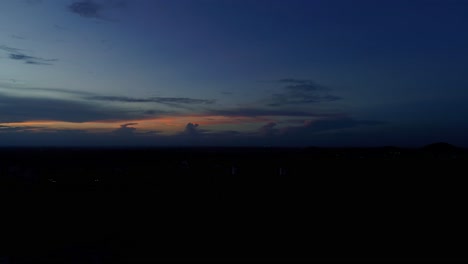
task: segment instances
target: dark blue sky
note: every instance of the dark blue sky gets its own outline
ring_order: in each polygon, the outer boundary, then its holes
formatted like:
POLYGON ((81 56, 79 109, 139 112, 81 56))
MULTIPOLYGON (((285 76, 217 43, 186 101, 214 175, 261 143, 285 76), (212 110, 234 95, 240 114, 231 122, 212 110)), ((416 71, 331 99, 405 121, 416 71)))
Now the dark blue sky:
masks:
POLYGON ((366 146, 386 145, 419 146, 438 140, 468 147, 468 78, 466 73, 468 58, 468 1, 446 0, 395 1, 331 0, 229 0, 5 0, 0 2, 0 145, 163 145, 167 146, 192 145, 366 146))

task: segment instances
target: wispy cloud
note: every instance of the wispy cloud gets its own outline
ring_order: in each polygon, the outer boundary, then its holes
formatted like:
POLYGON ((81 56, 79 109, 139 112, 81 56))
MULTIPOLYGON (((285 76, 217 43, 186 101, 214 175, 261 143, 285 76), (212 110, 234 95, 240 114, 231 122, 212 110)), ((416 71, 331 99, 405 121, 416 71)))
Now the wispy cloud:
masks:
POLYGON ((41 129, 41 127, 27 126, 12 126, 0 125, 0 133, 4 133, 21 132, 26 132, 37 129, 41 129))
POLYGON ((336 101, 341 99, 340 97, 330 94, 331 90, 330 88, 322 86, 310 80, 288 78, 277 80, 278 83, 285 85, 280 93, 272 94, 271 98, 269 99, 268 106, 274 106, 299 105, 315 103, 336 101))
MULTIPOLYGON (((160 116, 163 114, 167 116, 176 116, 180 114, 177 109, 182 109, 188 106, 196 106, 213 104, 216 100, 186 98, 184 97, 166 97, 134 98, 118 96, 110 96, 100 95, 90 92, 57 88, 33 87, 25 86, 10 82, 0 83, 0 122, 17 122, 35 120, 52 120, 68 122, 85 122, 99 120, 146 120, 160 116), (164 109, 158 109, 157 104, 173 107, 172 110, 164 109), (125 106, 118 103, 131 103, 125 106), (148 105, 148 103, 154 103, 155 105, 148 105)), ((196 113, 201 113, 204 109, 198 109, 196 113)))
POLYGON ((142 111, 132 111, 113 106, 93 104, 81 101, 69 99, 44 98, 40 97, 18 97, 0 93, 0 123, 22 122, 36 120, 50 120, 72 122, 84 122, 100 120, 132 120, 147 117, 142 111))
POLYGON ((305 121, 302 126, 292 126, 284 128, 282 131, 285 134, 292 134, 296 136, 302 136, 309 135, 315 133, 353 128, 364 126, 374 126, 383 124, 383 122, 371 120, 357 120, 350 117, 345 116, 337 118, 327 118, 325 119, 305 121))
MULTIPOLYGON (((62 128, 79 129, 94 131, 89 133, 106 131, 115 138, 138 138, 143 135, 150 137, 157 136, 160 140, 165 136, 158 133, 147 133, 157 128, 165 133, 179 136, 170 138, 173 140, 195 138, 208 141, 215 138, 220 142, 232 136, 245 141, 254 140, 261 138, 276 138, 282 135, 307 138, 316 133, 375 124, 369 121, 362 121, 346 118, 346 114, 339 112, 325 112, 321 110, 301 107, 297 108, 288 104, 284 104, 274 107, 266 105, 258 105, 246 107, 228 107, 215 104, 217 100, 182 97, 133 97, 105 95, 81 91, 56 88, 24 87, 10 83, 4 84, 0 83, 0 123, 8 124, 15 128, 28 124, 32 126, 44 126, 48 129, 62 128), (282 122, 293 117, 299 120, 314 120, 302 124, 282 122), (174 107, 171 111, 158 110, 158 104, 174 107), (222 126, 236 133, 221 133, 222 126), (261 123, 265 124, 257 132, 254 127, 261 123), (180 108, 191 107, 194 111, 186 112, 180 108)), ((283 79, 276 82, 285 85, 282 89, 286 93, 327 92, 331 90, 306 80, 283 79)), ((13 48, 6 47, 11 51, 17 51, 13 48)), ((44 128, 38 130, 45 131, 44 128)))
POLYGON ((247 116, 251 117, 262 116, 306 116, 310 117, 323 116, 335 116, 336 114, 319 113, 315 113, 311 111, 292 110, 286 109, 276 109, 278 108, 273 109, 257 107, 258 108, 242 108, 220 109, 211 109, 206 112, 211 115, 234 116, 247 116))
POLYGON ((22 54, 16 53, 11 53, 10 55, 9 53, 9 58, 13 60, 16 60, 25 62, 26 64, 43 65, 51 65, 53 61, 54 62, 58 60, 56 59, 46 59, 38 57, 30 56, 22 54))
POLYGON ((293 84, 306 84, 312 82, 309 80, 303 79, 287 78, 282 78, 284 79, 280 79, 276 82, 282 83, 293 84))
POLYGON ((20 49, 7 46, 3 45, 0 45, 0 50, 2 50, 8 53, 8 58, 12 60, 18 61, 22 61, 27 64, 38 65, 52 65, 52 63, 57 61, 57 59, 46 59, 44 58, 27 55, 20 49))
POLYGON ((189 104, 214 104, 217 100, 207 99, 197 99, 181 97, 157 97, 141 98, 137 98, 117 96, 90 96, 85 98, 90 100, 105 101, 117 102, 134 103, 157 103, 170 105, 189 104))
POLYGON ((19 53, 23 50, 16 48, 11 47, 4 45, 0 45, 0 50, 1 50, 12 53, 19 53))
MULTIPOLYGON (((0 83, 0 90, 4 90, 18 92, 24 91, 27 92, 47 92, 58 93, 74 95, 82 96, 86 96, 93 95, 93 93, 83 91, 55 88, 33 87, 27 87, 16 85, 0 83)), ((14 79, 12 82, 15 83, 14 79)))

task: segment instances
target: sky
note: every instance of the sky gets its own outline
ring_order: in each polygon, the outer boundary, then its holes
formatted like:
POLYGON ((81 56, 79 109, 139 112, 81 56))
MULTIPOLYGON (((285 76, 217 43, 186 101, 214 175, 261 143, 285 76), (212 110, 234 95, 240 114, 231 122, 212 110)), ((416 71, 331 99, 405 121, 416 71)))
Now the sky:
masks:
POLYGON ((468 1, 456 0, 170 0, 1 0, 0 5, 0 146, 291 146, 388 146, 415 147, 441 141, 468 147, 468 15, 468 1))

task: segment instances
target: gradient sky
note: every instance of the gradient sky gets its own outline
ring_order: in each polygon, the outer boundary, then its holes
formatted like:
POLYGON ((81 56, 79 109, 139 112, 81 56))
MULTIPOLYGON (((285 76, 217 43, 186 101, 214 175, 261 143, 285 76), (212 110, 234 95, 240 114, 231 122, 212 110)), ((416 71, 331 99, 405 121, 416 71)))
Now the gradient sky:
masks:
POLYGON ((0 5, 0 146, 33 145, 117 146, 121 145, 154 146, 208 145, 213 146, 377 146, 382 145, 417 146, 440 141, 468 147, 468 1, 460 0, 368 0, 170 0, 1 0, 0 5))

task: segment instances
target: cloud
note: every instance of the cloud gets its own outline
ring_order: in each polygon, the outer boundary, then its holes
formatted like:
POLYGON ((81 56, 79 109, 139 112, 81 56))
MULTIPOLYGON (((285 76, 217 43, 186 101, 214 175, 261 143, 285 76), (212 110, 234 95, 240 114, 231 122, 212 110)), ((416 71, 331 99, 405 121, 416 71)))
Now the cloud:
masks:
POLYGON ((211 109, 207 111, 207 114, 211 115, 234 116, 246 116, 250 117, 267 116, 306 116, 310 117, 321 116, 328 116, 329 114, 314 113, 310 111, 291 110, 285 109, 276 109, 254 108, 235 108, 231 109, 211 109))
POLYGON ((341 117, 339 118, 330 118, 313 121, 305 121, 303 126, 298 127, 296 126, 287 127, 282 130, 283 134, 295 134, 296 136, 301 134, 304 135, 328 131, 339 130, 353 128, 361 126, 373 126, 383 124, 383 122, 377 121, 361 120, 357 120, 350 117, 341 117))
POLYGON ((31 87, 24 86, 11 83, 4 83, 0 82, 0 122, 8 122, 34 120, 50 120, 76 122, 83 122, 97 120, 115 120, 148 119, 162 114, 169 115, 177 115, 177 111, 171 111, 155 109, 149 109, 139 103, 154 102, 158 102, 175 107, 184 107, 180 104, 210 103, 200 99, 163 97, 148 99, 129 98, 122 100, 123 97, 103 96, 90 92, 57 88, 31 87), (116 102, 112 100, 97 101, 89 99, 101 97, 108 99, 117 98, 119 102, 130 102, 135 103, 135 107, 126 106, 124 107, 120 104, 113 104, 105 102, 116 102))
MULTIPOLYGON (((275 81, 283 86, 281 92, 288 98, 276 107, 256 105, 227 108, 220 105, 214 105, 216 100, 181 97, 136 97, 116 96, 56 88, 24 87, 14 84, 0 84, 0 123, 16 123, 41 120, 72 122, 80 123, 84 122, 103 121, 120 122, 124 124, 111 131, 99 135, 100 140, 104 134, 114 139, 105 142, 125 142, 129 144, 133 142, 149 142, 154 139, 159 144, 165 145, 176 144, 232 145, 239 144, 266 144, 270 142, 289 142, 294 141, 299 144, 302 140, 306 141, 323 132, 327 132, 368 125, 375 125, 379 122, 356 120, 348 117, 342 113, 325 112, 318 109, 305 108, 301 106, 290 105, 292 99, 296 100, 301 95, 327 97, 330 89, 316 84, 308 80, 284 79, 275 81), (134 126, 138 123, 124 123, 129 121, 138 121, 142 127, 148 127, 148 119, 154 119, 156 126, 160 124, 166 126, 165 121, 157 122, 157 116, 162 115, 170 123, 177 119, 176 125, 187 124, 172 136, 161 135, 158 131, 146 132, 141 132, 134 126), (238 125, 240 131, 249 128, 243 124, 265 123, 259 129, 241 132, 233 130, 227 131, 221 131, 209 130, 210 126, 205 129, 205 125, 213 125, 218 130, 222 124, 228 124, 232 127, 238 125), (164 112, 152 107, 148 103, 162 104, 179 108, 188 107, 198 108, 188 113, 175 110, 170 112, 164 112), (301 124, 284 121, 293 118, 301 121, 315 119, 301 124), (187 123, 187 117, 196 119, 191 122, 187 123)), ((72 134, 93 142, 99 142, 98 135, 83 135, 76 133, 61 131, 48 131, 46 138, 52 137, 49 133, 56 133, 66 138, 72 138, 72 134)), ((5 47, 12 53, 17 54, 17 48, 5 47)), ((15 58, 19 60, 31 59, 24 55, 15 58)), ((37 129, 34 133, 45 133, 46 129, 37 129)), ((274 102, 270 97, 269 103, 274 102)), ((13 128, 9 128, 13 134, 13 128)))
MULTIPOLYGON (((0 83, 0 90, 4 90, 16 92, 20 91, 41 92, 45 92, 60 93, 73 95, 84 96, 94 95, 93 93, 81 91, 64 89, 56 88, 31 87, 26 87, 14 85, 10 84, 0 83)), ((17 81, 13 79, 12 78, 11 82, 15 83, 17 81)))
POLYGON ((259 133, 262 135, 266 136, 270 136, 276 134, 278 130, 276 128, 277 124, 274 122, 270 122, 264 125, 259 129, 259 133))
POLYGON ((289 78, 283 78, 285 79, 280 79, 276 82, 282 83, 297 84, 304 84, 310 82, 310 80, 300 79, 289 78))
POLYGON ((20 53, 21 51, 21 49, 11 47, 4 45, 0 45, 0 50, 1 50, 11 53, 20 53))
POLYGON ((83 17, 90 18, 102 18, 101 14, 103 7, 99 4, 92 0, 81 0, 83 1, 78 1, 71 3, 68 7, 69 11, 83 17))
POLYGON ((336 132, 342 133, 351 128, 356 128, 368 126, 376 126, 384 123, 383 122, 366 120, 357 120, 351 117, 331 117, 313 121, 306 121, 300 126, 291 126, 280 128, 277 122, 268 122, 263 125, 256 131, 246 131, 242 132, 236 131, 212 131, 200 128, 199 124, 193 123, 188 123, 185 127, 183 132, 178 135, 167 137, 175 142, 180 139, 187 143, 188 142, 204 145, 271 145, 286 146, 291 145, 304 146, 309 144, 318 142, 322 139, 328 137, 336 132))
POLYGON ((182 104, 191 104, 189 105, 198 104, 214 104, 217 100, 205 99, 197 99, 181 97, 159 97, 141 98, 137 98, 118 96, 90 96, 85 98, 89 100, 104 101, 116 102, 133 103, 157 103, 175 106, 182 104))
POLYGON ((127 6, 127 0, 109 0, 105 2, 98 2, 94 0, 81 0, 79 1, 75 1, 68 6, 68 10, 73 13, 85 18, 91 18, 109 20, 105 18, 103 14, 106 10, 110 9, 119 8, 123 8, 127 6))
POLYGON ((273 94, 272 95, 267 104, 269 106, 276 106, 274 107, 289 105, 296 105, 336 101, 341 99, 340 97, 330 94, 331 89, 327 87, 321 86, 310 80, 295 79, 289 78, 279 80, 276 82, 283 84, 287 84, 283 87, 282 92, 273 94))
POLYGON ((56 59, 46 59, 38 57, 30 56, 18 53, 10 53, 9 56, 10 59, 15 60, 23 61, 27 64, 42 65, 51 65, 53 61, 54 62, 58 60, 56 59))
POLYGON ((198 124, 188 123, 185 128, 182 134, 190 136, 196 136, 200 134, 202 132, 198 129, 199 125, 198 124))
POLYGON ((4 133, 19 132, 27 132, 35 129, 39 129, 42 127, 24 126, 10 126, 0 125, 0 133, 4 133))
POLYGON ((136 128, 130 126, 133 126, 139 124, 137 123, 125 123, 127 124, 122 124, 119 128, 113 131, 114 134, 121 136, 134 136, 134 134, 136 130, 136 128))
POLYGON ((154 115, 158 113, 158 111, 154 110, 148 110, 143 112, 145 113, 143 114, 148 115, 154 115))
POLYGON ((58 133, 68 135, 73 135, 80 136, 78 135, 88 134, 88 131, 80 129, 43 129, 40 131, 49 132, 58 133))
POLYGON ((128 128, 129 126, 138 125, 138 123, 127 123, 120 126, 123 127, 128 128))
POLYGON ((52 65, 52 63, 57 61, 57 59, 47 59, 39 57, 32 56, 24 54, 21 49, 14 48, 3 45, 0 45, 0 50, 2 50, 8 53, 8 58, 12 60, 18 61, 22 61, 27 64, 38 65, 52 65))
POLYGON ((37 131, 28 130, 17 127, 11 127, 0 125, 0 146, 113 146, 181 146, 205 144, 214 140, 217 144, 221 144, 228 141, 226 140, 233 137, 234 133, 214 133, 208 136, 201 131, 198 125, 191 123, 187 124, 186 128, 178 134, 172 135, 162 135, 157 131, 142 132, 138 133, 136 128, 132 127, 137 123, 127 123, 121 125, 118 129, 109 132, 97 133, 88 132, 81 130, 46 130, 42 129, 37 131))
POLYGON ((21 122, 36 120, 48 120, 72 122, 85 122, 101 120, 127 120, 139 118, 145 115, 140 112, 132 112, 127 110, 123 110, 116 107, 105 106, 67 99, 58 99, 34 97, 18 97, 6 95, 0 93, 0 123, 21 122))
POLYGON ((248 146, 297 146, 320 145, 333 145, 357 142, 370 142, 368 130, 347 130, 351 128, 370 126, 375 126, 383 123, 374 121, 358 120, 348 117, 343 117, 304 122, 302 126, 279 128, 276 122, 266 123, 255 132, 241 132, 232 130, 226 131, 212 131, 203 129, 196 123, 190 122, 178 133, 171 135, 160 134, 158 131, 140 132, 134 127, 138 123, 125 123, 113 131, 101 133, 95 133, 78 130, 50 130, 41 129, 35 130, 29 127, 10 127, 0 124, 0 145, 22 145, 29 146, 34 145, 49 146, 53 145, 66 146, 248 146), (358 136, 364 132, 365 136, 358 136))
POLYGON ((161 133, 161 131, 147 131, 143 133, 141 133, 141 135, 150 136, 157 135, 161 133))
POLYGON ((53 64, 41 62, 33 60, 29 60, 24 62, 27 64, 34 65, 51 65, 53 64))

